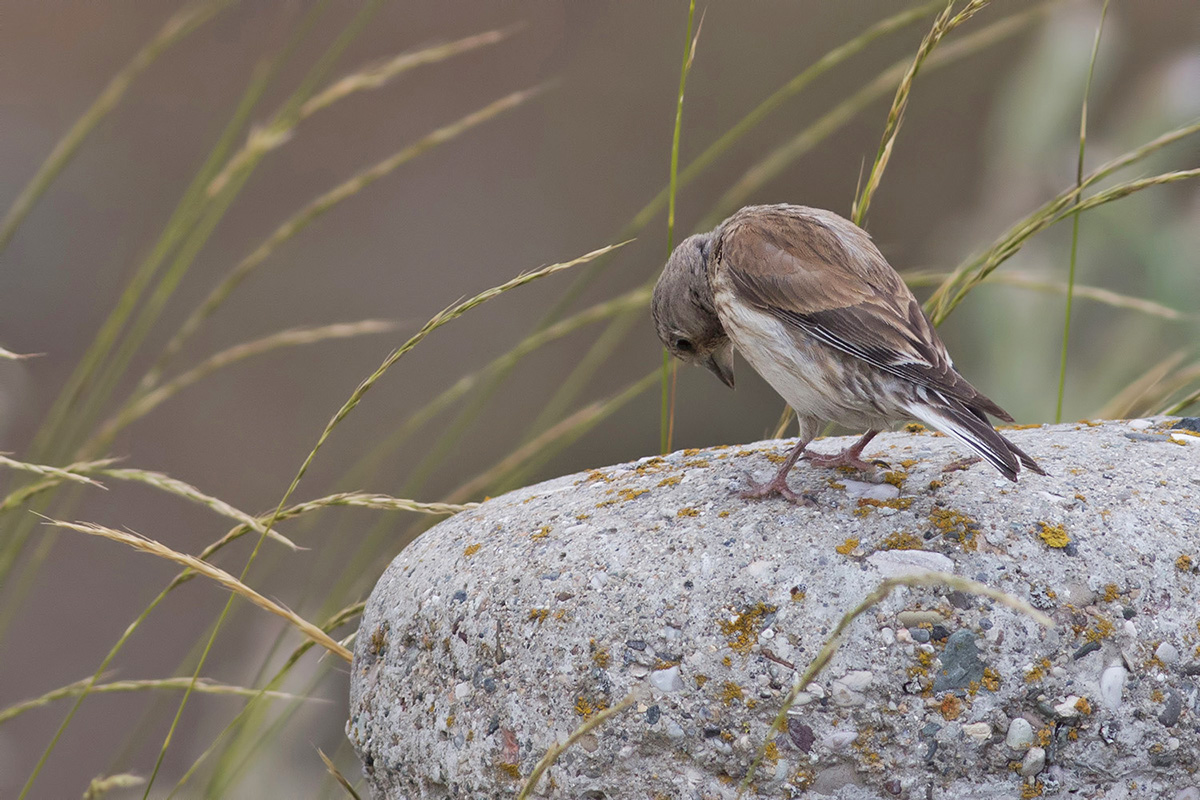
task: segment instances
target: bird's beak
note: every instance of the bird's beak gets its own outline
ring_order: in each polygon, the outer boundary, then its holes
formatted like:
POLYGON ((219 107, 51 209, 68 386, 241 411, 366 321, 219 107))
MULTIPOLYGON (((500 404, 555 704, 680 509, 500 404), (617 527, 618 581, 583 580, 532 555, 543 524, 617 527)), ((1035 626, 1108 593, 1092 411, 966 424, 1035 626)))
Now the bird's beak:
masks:
POLYGON ((725 384, 731 389, 735 387, 733 351, 732 343, 728 342, 712 352, 702 363, 725 384))

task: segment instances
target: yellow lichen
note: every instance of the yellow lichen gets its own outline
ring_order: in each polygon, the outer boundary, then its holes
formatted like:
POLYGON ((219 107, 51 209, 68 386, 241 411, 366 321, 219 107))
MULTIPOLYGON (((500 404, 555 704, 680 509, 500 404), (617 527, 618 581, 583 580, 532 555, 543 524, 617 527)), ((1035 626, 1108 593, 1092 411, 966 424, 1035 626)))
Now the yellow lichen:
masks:
POLYGON ((521 777, 519 766, 513 763, 502 762, 502 763, 497 764, 498 769, 512 780, 519 780, 521 777))
POLYGON ((719 698, 726 706, 730 706, 735 702, 741 702, 744 696, 743 690, 734 682, 727 681, 723 683, 719 698))
POLYGON ((1041 529, 1038 535, 1049 547, 1058 549, 1065 548, 1071 541, 1069 536, 1066 531, 1064 526, 1060 525, 1052 524, 1043 521, 1038 523, 1041 529))
POLYGON ((699 510, 691 507, 686 507, 678 510, 677 513, 677 517, 696 517, 700 515, 699 510))
POLYGON ((702 451, 697 448, 688 448, 683 451, 683 455, 689 457, 698 455, 702 451))
POLYGON ((534 608, 529 611, 528 620, 532 621, 536 621, 541 625, 549 615, 549 609, 545 608, 534 608))
POLYGON ((479 543, 475 543, 467 546, 464 550, 463 555, 468 558, 474 555, 481 549, 482 545, 479 543))
POLYGON ((591 515, 586 513, 580 513, 575 516, 576 521, 583 521, 589 519, 591 515))
POLYGON ((1191 556, 1187 554, 1182 554, 1175 560, 1175 565, 1178 570, 1182 572, 1189 572, 1192 570, 1194 562, 1191 556))
POLYGON ((1048 726, 1038 729, 1035 733, 1035 738, 1037 746, 1045 748, 1050 745, 1052 739, 1053 729, 1048 726))
POLYGON ((806 597, 806 592, 797 587, 793 587, 790 591, 790 595, 792 602, 797 602, 795 603, 803 602, 806 597))
POLYGON ((722 518, 726 518, 729 517, 731 512, 727 510, 723 510, 718 513, 718 517, 722 518))
POLYGON ((770 764, 774 764, 778 762, 779 758, 778 748, 774 741, 770 741, 765 745, 764 752, 764 759, 770 764))
POLYGON ((695 677, 697 688, 702 688, 710 680, 708 676, 703 674, 697 674, 695 677))
POLYGON ((890 508, 898 510, 904 510, 910 508, 913 502, 913 498, 909 497, 899 497, 886 500, 878 500, 871 498, 862 498, 857 501, 857 506, 854 512, 856 516, 865 517, 873 510, 877 508, 890 508))
POLYGON ((551 527, 547 525, 542 527, 540 530, 530 535, 530 540, 542 540, 548 538, 551 530, 551 527))
POLYGON ((908 476, 906 472, 896 471, 888 471, 883 474, 883 478, 885 482, 902 489, 904 483, 908 476))
POLYGON ((730 620, 719 620, 719 627, 722 633, 727 639, 729 647, 736 652, 743 655, 747 655, 757 640, 758 634, 764 624, 764 618, 778 610, 776 606, 760 602, 747 608, 730 620))
POLYGON ((1115 584, 1112 583, 1105 585, 1104 590, 1103 601, 1110 602, 1117 600, 1120 595, 1120 588, 1115 584))
POLYGON ((1074 704, 1074 707, 1084 715, 1090 715, 1093 709, 1090 703, 1086 697, 1079 697, 1074 704))
POLYGON ((836 552, 842 555, 848 555, 859 545, 859 539, 855 538, 847 538, 842 544, 835 547, 836 552))
POLYGON ((682 479, 682 475, 673 475, 664 478, 656 485, 659 487, 669 487, 678 485, 682 479))
POLYGON ((684 464, 685 467, 698 468, 706 468, 710 466, 709 460, 697 459, 696 460, 686 461, 684 464))
POLYGON ((982 686, 989 691, 994 692, 998 691, 1000 687, 1000 674, 994 669, 988 666, 984 671, 982 679, 982 686))
POLYGON ((1021 796, 1022 800, 1031 800, 1035 798, 1043 796, 1044 788, 1043 784, 1039 781, 1035 781, 1031 783, 1023 783, 1021 789, 1021 796))
POLYGON ((942 481, 934 479, 930 481, 928 485, 928 490, 933 491, 941 488, 945 485, 942 481))
POLYGON ((903 429, 910 433, 920 433, 925 431, 926 427, 919 423, 913 422, 905 425, 903 429))
POLYGON ((952 694, 946 694, 939 705, 939 710, 941 714, 946 720, 951 721, 958 719, 963 710, 963 703, 959 698, 952 694))
POLYGON ((1084 633, 1085 639, 1090 642, 1098 642, 1104 639, 1111 637, 1115 630, 1113 622, 1106 618, 1097 616, 1095 626, 1084 633))
POLYGON ((883 550, 913 550, 922 549, 924 543, 920 536, 904 531, 897 531, 886 537, 880 544, 878 549, 883 550))
POLYGON ((943 538, 961 543, 965 550, 972 551, 978 549, 978 543, 976 539, 978 526, 975 520, 962 512, 947 508, 935 506, 929 510, 929 518, 934 527, 942 534, 943 538))

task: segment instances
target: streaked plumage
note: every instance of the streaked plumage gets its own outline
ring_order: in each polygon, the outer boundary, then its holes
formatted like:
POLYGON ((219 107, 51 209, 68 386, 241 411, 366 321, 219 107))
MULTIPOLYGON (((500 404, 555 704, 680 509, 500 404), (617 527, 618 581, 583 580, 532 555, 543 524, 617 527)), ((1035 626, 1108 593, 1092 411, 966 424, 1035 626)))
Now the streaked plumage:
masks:
POLYGON ((797 500, 784 481, 788 471, 826 421, 868 431, 857 444, 838 455, 807 454, 816 465, 870 467, 859 458, 862 448, 880 430, 904 419, 917 419, 956 437, 1013 481, 1022 467, 1044 474, 1034 461, 990 426, 987 414, 1011 422, 1010 416, 966 381, 954 368, 950 356, 914 296, 861 228, 830 211, 791 205, 744 207, 711 232, 690 237, 676 248, 655 288, 652 310, 659 337, 676 357, 707 366, 732 388, 732 349, 736 349, 798 413, 800 441, 776 479, 751 491, 756 497, 777 492, 797 500))

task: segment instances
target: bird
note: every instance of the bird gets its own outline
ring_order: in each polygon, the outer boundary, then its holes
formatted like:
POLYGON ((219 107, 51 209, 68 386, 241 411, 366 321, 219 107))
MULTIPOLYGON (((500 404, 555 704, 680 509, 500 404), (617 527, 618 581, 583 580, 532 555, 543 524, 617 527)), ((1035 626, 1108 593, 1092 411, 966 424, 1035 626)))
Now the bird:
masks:
POLYGON ((1033 459, 992 427, 988 415, 1010 423, 1013 417, 971 385, 955 368, 951 357, 914 295, 861 227, 831 211, 792 204, 745 206, 709 232, 689 236, 673 250, 653 291, 651 311, 657 334, 670 354, 686 362, 704 366, 733 389, 735 350, 797 412, 799 439, 773 479, 742 492, 747 499, 780 495, 797 504, 811 502, 788 486, 787 475, 801 456, 817 467, 848 467, 870 472, 875 466, 862 458, 863 450, 878 433, 898 422, 915 419, 952 436, 1015 483, 1022 468, 1046 475, 1033 459), (816 453, 806 448, 829 422, 865 432, 854 444, 836 454, 816 453))

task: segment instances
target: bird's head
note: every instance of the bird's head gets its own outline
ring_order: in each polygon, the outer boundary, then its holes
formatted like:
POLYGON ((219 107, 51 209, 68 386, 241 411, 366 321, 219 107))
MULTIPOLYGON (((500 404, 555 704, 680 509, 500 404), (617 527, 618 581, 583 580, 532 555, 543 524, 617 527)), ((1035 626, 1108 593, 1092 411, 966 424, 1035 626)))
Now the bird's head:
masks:
POLYGON ((717 315, 707 273, 713 233, 692 235, 676 247, 654 289, 652 300, 652 313, 658 337, 672 355, 686 362, 705 366, 731 389, 734 385, 732 344, 717 315))

